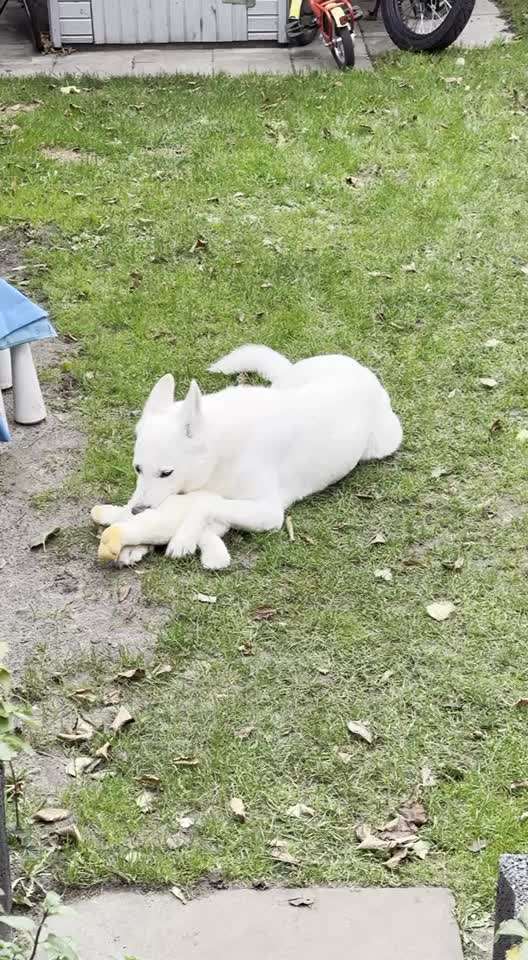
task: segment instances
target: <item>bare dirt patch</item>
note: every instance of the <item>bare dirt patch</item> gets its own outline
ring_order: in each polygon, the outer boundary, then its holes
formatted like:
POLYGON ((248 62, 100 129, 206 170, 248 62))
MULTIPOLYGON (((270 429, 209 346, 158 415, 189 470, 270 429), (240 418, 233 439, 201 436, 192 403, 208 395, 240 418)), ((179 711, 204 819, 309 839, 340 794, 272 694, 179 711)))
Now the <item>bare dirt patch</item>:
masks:
POLYGON ((95 154, 83 151, 73 148, 43 147, 41 151, 46 158, 65 164, 70 163, 87 163, 94 164, 99 163, 99 159, 95 154))
MULTIPOLYGON (((161 610, 147 607, 142 597, 140 571, 103 569, 96 562, 96 534, 89 519, 90 501, 60 494, 66 481, 78 470, 86 443, 81 427, 77 394, 67 382, 63 391, 60 376, 57 384, 42 383, 48 414, 47 420, 37 426, 23 427, 14 424, 11 391, 6 391, 4 397, 13 438, 12 443, 0 445, 1 552, 0 557, 0 616, 3 637, 9 640, 11 667, 19 674, 36 653, 48 663, 63 664, 65 660, 88 654, 117 656, 120 650, 144 650, 154 645, 157 630, 163 618, 161 610), (44 548, 30 549, 30 543, 55 526, 61 530, 44 548), (123 600, 127 585, 131 589, 123 600)), ((10 273, 22 260, 21 233, 0 235, 0 275, 10 273)), ((72 347, 58 340, 35 345, 34 354, 38 368, 44 369, 56 366, 72 351, 72 347)))

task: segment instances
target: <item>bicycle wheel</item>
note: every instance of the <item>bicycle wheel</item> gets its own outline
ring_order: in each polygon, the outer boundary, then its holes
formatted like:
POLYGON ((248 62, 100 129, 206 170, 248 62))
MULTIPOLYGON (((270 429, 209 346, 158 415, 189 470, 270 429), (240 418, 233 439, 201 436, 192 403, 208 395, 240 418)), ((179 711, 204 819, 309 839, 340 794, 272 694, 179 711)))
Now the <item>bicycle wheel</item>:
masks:
POLYGON ((348 26, 338 28, 334 28, 333 40, 330 47, 332 55, 339 69, 353 68, 355 60, 354 41, 352 32, 348 26))
POLYGON ((386 30, 393 41, 400 49, 418 51, 442 51, 456 40, 468 22, 475 6, 475 0, 382 0, 382 15, 386 30))
POLYGON ((310 0, 302 0, 299 17, 297 18, 290 18, 288 22, 288 39, 290 43, 299 46, 309 45, 315 38, 318 32, 318 27, 311 6, 310 0))

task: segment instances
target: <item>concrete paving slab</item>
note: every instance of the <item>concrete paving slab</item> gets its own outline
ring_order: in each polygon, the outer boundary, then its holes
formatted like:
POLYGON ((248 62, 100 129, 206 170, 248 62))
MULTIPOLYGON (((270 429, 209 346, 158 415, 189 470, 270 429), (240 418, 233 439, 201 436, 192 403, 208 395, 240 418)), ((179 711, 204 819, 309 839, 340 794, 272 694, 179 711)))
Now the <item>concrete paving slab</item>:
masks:
MULTIPOLYGON (((338 68, 330 52, 318 38, 307 47, 290 47, 290 55, 294 73, 302 73, 316 71, 336 71, 338 68)), ((372 70, 372 65, 368 55, 363 36, 359 29, 356 29, 355 46, 355 69, 364 70, 372 70)))
POLYGON ((214 48, 213 53, 213 68, 215 74, 224 73, 231 75, 237 75, 253 73, 291 74, 293 71, 289 48, 271 47, 267 48, 238 47, 226 48, 214 48))
POLYGON ((496 14, 492 15, 474 16, 470 21, 453 46, 465 48, 481 48, 486 47, 498 41, 508 41, 512 39, 512 34, 509 26, 505 20, 496 14))
POLYGON ((441 888, 377 889, 316 888, 300 890, 276 889, 261 891, 235 889, 217 892, 183 905, 168 893, 145 894, 135 891, 109 891, 92 898, 73 902, 76 915, 54 919, 53 930, 76 940, 83 960, 122 960, 125 955, 147 960, 322 960, 463 960, 451 893, 441 888), (289 901, 297 896, 314 900, 311 907, 292 906, 289 901))

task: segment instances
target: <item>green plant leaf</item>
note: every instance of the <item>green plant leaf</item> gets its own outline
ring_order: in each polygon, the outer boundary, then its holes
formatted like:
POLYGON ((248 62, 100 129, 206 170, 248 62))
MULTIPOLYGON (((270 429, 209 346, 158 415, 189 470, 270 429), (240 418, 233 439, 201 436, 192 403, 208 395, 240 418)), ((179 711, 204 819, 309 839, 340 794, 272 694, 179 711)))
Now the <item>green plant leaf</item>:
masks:
POLYGON ((528 930, 521 921, 514 919, 503 921, 500 925, 497 932, 496 939, 503 936, 512 936, 519 937, 522 939, 528 939, 528 930))
POLYGON ((72 942, 67 938, 62 938, 52 933, 49 933, 43 945, 49 960, 80 960, 79 955, 72 942))
POLYGON ((49 916, 64 915, 70 914, 74 912, 72 909, 64 904, 60 895, 54 891, 49 891, 45 898, 43 906, 45 911, 49 916))

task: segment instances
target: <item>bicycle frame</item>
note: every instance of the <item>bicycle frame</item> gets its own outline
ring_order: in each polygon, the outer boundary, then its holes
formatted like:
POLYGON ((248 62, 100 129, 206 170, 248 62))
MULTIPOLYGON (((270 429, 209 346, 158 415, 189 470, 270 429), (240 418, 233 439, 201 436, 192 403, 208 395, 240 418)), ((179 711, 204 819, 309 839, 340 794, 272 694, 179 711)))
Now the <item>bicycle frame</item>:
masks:
MULTIPOLYGON (((310 0, 310 4, 319 29, 326 44, 330 45, 333 41, 335 30, 348 25, 353 31, 354 15, 351 0, 310 0)), ((298 19, 300 15, 302 0, 291 0, 289 16, 298 19)))

